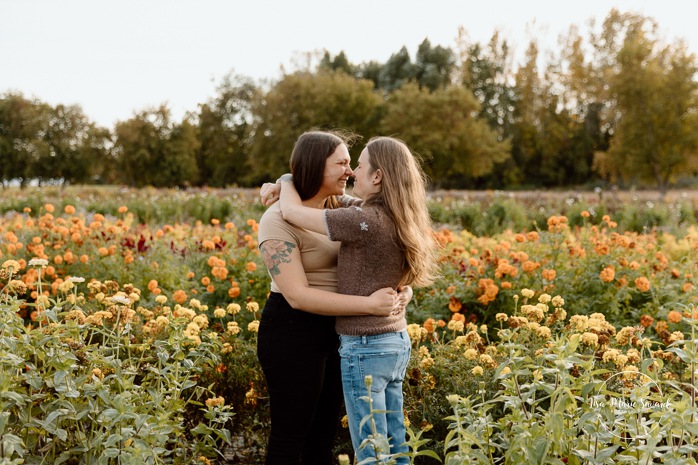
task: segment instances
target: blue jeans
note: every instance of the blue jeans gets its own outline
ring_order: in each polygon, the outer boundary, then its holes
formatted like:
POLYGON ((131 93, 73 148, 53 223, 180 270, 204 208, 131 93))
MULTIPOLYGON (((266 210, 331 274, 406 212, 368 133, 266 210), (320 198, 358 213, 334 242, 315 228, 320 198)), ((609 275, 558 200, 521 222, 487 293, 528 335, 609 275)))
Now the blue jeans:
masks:
MULTIPOLYGON (((406 437, 403 409, 403 393, 402 386, 410 356, 411 345, 408 333, 404 330, 399 332, 394 332, 368 336, 354 336, 340 335, 340 349, 342 382, 351 438, 358 463, 367 458, 377 456, 371 445, 361 448, 361 443, 372 433, 370 421, 365 422, 359 431, 360 423, 370 412, 369 404, 363 397, 367 396, 367 389, 364 378, 368 375, 372 375, 371 395, 373 402, 373 410, 384 411, 373 415, 378 434, 390 439, 390 454, 410 451, 405 443, 406 437)), ((399 458, 397 464, 409 463, 409 458, 399 458)), ((384 455, 389 451, 382 451, 384 455)))

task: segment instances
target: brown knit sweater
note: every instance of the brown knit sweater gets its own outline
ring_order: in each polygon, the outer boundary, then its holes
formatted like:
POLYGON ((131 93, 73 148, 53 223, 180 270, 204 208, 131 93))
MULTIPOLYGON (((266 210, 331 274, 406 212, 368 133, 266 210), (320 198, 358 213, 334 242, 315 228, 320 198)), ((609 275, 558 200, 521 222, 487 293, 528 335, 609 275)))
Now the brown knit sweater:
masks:
MULTIPOLYGON (((379 289, 387 287, 397 288, 404 273, 405 258, 397 244, 395 226, 388 214, 380 207, 364 207, 356 205, 348 207, 324 211, 325 221, 328 237, 333 241, 341 242, 338 260, 338 292, 342 294, 367 296, 379 289)), ((336 329, 339 334, 350 335, 372 335, 403 330, 407 327, 404 310, 398 314, 385 317, 370 316, 336 317, 336 329)))

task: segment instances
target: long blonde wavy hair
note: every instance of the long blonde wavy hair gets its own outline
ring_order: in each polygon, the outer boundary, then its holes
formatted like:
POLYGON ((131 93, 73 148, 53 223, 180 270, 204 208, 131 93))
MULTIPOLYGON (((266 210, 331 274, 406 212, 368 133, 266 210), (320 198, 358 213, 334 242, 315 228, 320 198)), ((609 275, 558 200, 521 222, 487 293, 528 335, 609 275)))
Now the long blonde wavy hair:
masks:
POLYGON ((425 286, 433 283, 437 276, 436 250, 437 246, 434 236, 431 222, 426 203, 425 175, 415 158, 405 143, 392 137, 375 137, 370 139, 367 146, 371 174, 380 168, 382 175, 380 192, 372 195, 364 201, 365 205, 375 205, 383 207, 394 220, 399 244, 404 253, 406 261, 406 269, 402 284, 407 284, 417 287, 425 286))

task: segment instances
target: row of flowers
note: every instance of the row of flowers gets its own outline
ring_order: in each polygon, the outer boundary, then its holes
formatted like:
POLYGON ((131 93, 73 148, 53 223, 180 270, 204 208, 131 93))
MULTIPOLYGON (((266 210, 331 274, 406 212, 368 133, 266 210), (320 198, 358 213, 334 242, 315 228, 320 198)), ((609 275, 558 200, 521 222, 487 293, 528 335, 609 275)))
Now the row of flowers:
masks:
MULTIPOLYGON (((550 396, 563 385, 572 393, 565 406, 565 435, 588 427, 574 419, 599 410, 605 417, 597 420, 606 426, 600 441, 619 455, 634 451, 623 441, 628 431, 608 423, 617 413, 590 408, 610 395, 600 387, 617 372, 626 382, 649 378, 665 396, 655 402, 677 403, 693 390, 695 300, 694 279, 698 233, 690 227, 682 238, 654 231, 643 234, 615 232, 613 220, 570 228, 566 217, 553 216, 544 230, 504 233, 493 238, 442 228, 434 233, 441 244, 441 279, 430 289, 418 289, 408 311, 414 347, 406 384, 406 409, 413 428, 433 438, 433 449, 444 458, 459 451, 483 451, 513 462, 530 460, 511 446, 514 429, 501 427, 525 410, 529 427, 552 411, 550 396), (463 418, 488 419, 482 430, 472 431, 463 418), (487 442, 474 442, 473 434, 490 431, 487 442), (463 413, 457 421, 443 420, 455 411, 463 413), (449 442, 458 431, 458 447, 449 442)), ((260 307, 268 292, 269 280, 256 248, 257 219, 250 218, 239 225, 215 219, 208 224, 136 225, 126 206, 119 209, 119 217, 80 213, 68 204, 60 214, 48 203, 40 213, 18 212, 0 220, 2 308, 15 333, 2 332, 4 353, 19 356, 16 340, 31 338, 34 345, 49 335, 65 357, 60 368, 36 362, 28 349, 20 364, 33 367, 13 372, 3 357, 3 373, 13 373, 12 383, 3 384, 5 392, 21 392, 33 384, 28 373, 43 373, 39 398, 2 406, 20 439, 36 428, 46 437, 56 434, 57 426, 46 423, 46 418, 71 399, 56 389, 55 376, 81 380, 83 395, 94 381, 116 383, 118 376, 152 388, 156 378, 124 377, 124 373, 178 373, 171 385, 186 386, 187 402, 167 411, 176 440, 182 444, 172 456, 219 457, 228 446, 230 432, 255 443, 264 443, 259 427, 268 421, 264 383, 253 351, 260 307), (199 451, 185 431, 199 426, 208 439, 199 451), (22 429, 22 418, 30 416, 44 423, 22 429)), ((588 454, 570 435, 569 447, 555 451, 556 457, 579 461, 588 454)), ((693 444, 694 436, 675 437, 663 430, 656 447, 693 444)), ((134 443, 145 452, 141 437, 122 435, 118 453, 133 453, 134 443)), ((24 451, 46 449, 47 442, 24 440, 24 451)), ((666 414, 684 418, 696 402, 690 397, 685 412, 663 409, 666 414)), ((120 382, 108 392, 133 392, 120 382)), ((653 412, 644 417, 650 426, 658 423, 653 412)), ((61 447, 57 441, 51 450, 59 457, 61 447)), ((105 404, 100 411, 124 408, 105 404)), ((156 417, 155 411, 137 414, 156 417)))

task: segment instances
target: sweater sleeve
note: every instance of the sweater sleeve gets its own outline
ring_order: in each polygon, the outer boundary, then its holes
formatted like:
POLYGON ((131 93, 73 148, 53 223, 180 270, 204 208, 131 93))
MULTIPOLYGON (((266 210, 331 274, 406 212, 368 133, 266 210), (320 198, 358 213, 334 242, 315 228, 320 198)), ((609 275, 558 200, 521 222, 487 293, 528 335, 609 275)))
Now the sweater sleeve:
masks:
POLYGON ((347 244, 363 242, 371 239, 373 235, 381 229, 381 219, 374 208, 369 208, 365 209, 358 206, 353 206, 346 208, 341 208, 324 211, 324 219, 329 239, 333 241, 338 241, 347 244))

